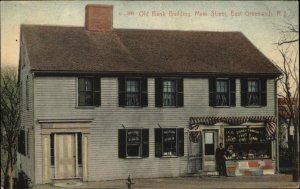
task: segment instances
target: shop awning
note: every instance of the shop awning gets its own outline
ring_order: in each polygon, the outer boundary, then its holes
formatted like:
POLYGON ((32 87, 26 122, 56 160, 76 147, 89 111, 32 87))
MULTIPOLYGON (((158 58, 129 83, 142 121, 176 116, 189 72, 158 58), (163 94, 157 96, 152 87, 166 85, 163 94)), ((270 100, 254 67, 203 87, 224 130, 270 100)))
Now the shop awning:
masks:
POLYGON ((210 117, 190 117, 190 127, 189 125, 190 133, 190 141, 194 142, 198 142, 201 136, 201 133, 200 126, 207 125, 207 126, 212 125, 214 125, 218 123, 225 123, 234 126, 240 125, 247 122, 251 122, 256 123, 263 122, 265 126, 266 132, 266 138, 270 140, 274 140, 275 139, 276 127, 276 117, 272 116, 250 116, 230 117, 212 117, 208 116, 210 117))

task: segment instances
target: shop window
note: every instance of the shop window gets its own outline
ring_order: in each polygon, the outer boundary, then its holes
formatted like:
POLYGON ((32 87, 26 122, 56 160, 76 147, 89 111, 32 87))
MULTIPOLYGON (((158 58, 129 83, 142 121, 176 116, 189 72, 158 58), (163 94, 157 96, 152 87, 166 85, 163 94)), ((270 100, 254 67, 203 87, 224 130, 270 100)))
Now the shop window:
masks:
POLYGON ((158 107, 183 107, 184 105, 183 85, 183 80, 182 78, 170 79, 156 78, 155 81, 155 106, 158 107))
POLYGON ((18 152, 23 155, 25 156, 26 154, 26 150, 25 139, 26 141, 25 136, 25 130, 23 129, 21 129, 18 136, 18 152))
POLYGON ((209 106, 235 106, 236 102, 236 90, 235 79, 209 79, 209 106))
POLYGON ((155 155, 156 157, 167 156, 183 156, 184 154, 184 129, 182 128, 156 128, 155 131, 155 155))
POLYGON ((231 150, 231 153, 229 154, 229 158, 238 159, 242 159, 265 158, 271 158, 271 142, 266 136, 266 132, 265 128, 250 128, 244 127, 246 128, 225 128, 224 130, 225 144, 225 148, 231 150))
POLYGON ((148 104, 147 84, 147 78, 119 78, 119 106, 147 106, 148 104))
POLYGON ((266 79, 241 79, 241 105, 244 106, 266 106, 267 102, 266 79))
POLYGON ((87 78, 78 78, 78 105, 81 106, 100 106, 101 99, 100 92, 100 78, 96 77, 97 78, 90 77, 92 78, 85 77, 87 78))
POLYGON ((119 158, 136 157, 149 157, 149 130, 147 129, 119 129, 119 158))

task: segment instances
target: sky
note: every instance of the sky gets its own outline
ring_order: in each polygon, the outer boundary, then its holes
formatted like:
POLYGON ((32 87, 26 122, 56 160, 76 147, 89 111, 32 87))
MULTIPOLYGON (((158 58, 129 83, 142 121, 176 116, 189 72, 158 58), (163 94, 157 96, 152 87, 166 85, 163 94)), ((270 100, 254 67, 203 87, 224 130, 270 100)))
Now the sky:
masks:
POLYGON ((84 26, 85 6, 88 4, 108 4, 114 6, 113 28, 148 29, 179 30, 210 31, 240 31, 260 50, 272 61, 280 61, 280 57, 275 44, 279 39, 280 35, 278 27, 286 22, 298 24, 299 20, 298 11, 299 5, 298 1, 248 1, 244 2, 240 1, 193 1, 175 2, 169 1, 165 2, 161 1, 149 2, 129 1, 22 1, 15 2, 9 1, 1 1, 1 66, 18 66, 19 48, 20 24, 51 25, 74 26, 84 26))

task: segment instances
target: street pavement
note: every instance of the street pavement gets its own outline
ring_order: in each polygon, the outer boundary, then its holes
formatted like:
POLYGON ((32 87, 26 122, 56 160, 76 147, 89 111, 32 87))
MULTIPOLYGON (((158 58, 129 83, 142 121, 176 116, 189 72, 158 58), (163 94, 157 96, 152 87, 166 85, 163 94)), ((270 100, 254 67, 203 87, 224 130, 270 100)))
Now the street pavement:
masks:
MULTIPOLYGON (((232 177, 206 176, 179 177, 169 178, 140 179, 133 179, 134 184, 132 189, 273 189, 300 189, 300 182, 292 182, 292 176, 284 174, 277 174, 275 175, 254 176, 232 177)), ((34 187, 34 189, 68 189, 72 188, 74 189, 78 188, 91 189, 126 189, 128 188, 126 184, 127 180, 122 180, 105 181, 89 182, 85 182, 78 186, 75 185, 75 183, 69 183, 69 185, 65 183, 61 187, 50 185, 42 185, 34 187)))

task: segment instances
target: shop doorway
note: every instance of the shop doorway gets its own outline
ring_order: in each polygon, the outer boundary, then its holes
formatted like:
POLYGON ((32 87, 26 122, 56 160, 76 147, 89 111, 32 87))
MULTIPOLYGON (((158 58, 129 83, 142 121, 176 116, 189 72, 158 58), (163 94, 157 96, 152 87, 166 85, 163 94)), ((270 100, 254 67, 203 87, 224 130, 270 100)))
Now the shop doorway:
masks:
POLYGON ((76 151, 75 138, 75 134, 56 134, 55 141, 55 164, 56 162, 55 171, 55 178, 62 179, 72 178, 75 177, 76 173, 76 151))
POLYGON ((203 171, 206 172, 212 172, 216 171, 215 153, 216 149, 218 146, 218 130, 204 130, 203 135, 202 148, 203 146, 203 171))

